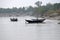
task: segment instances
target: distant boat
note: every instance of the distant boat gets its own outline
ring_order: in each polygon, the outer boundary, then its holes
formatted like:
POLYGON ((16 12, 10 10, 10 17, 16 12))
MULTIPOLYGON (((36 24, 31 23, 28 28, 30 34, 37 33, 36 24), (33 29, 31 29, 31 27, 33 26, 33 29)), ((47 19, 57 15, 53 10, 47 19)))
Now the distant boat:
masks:
POLYGON ((25 20, 26 22, 31 23, 41 23, 46 19, 33 19, 29 20, 25 20))
POLYGON ((10 18, 11 21, 18 21, 18 19, 16 18, 10 18))

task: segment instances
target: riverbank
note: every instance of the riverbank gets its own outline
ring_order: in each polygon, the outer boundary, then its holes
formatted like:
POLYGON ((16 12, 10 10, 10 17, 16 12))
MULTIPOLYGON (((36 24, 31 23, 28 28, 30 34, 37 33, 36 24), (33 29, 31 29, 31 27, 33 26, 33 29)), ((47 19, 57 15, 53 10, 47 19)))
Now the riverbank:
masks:
MULTIPOLYGON (((18 17, 23 16, 27 16, 26 14, 14 13, 16 14, 12 13, 7 14, 9 13, 3 13, 5 14, 0 13, 0 17, 18 17)), ((60 20, 60 16, 48 17, 50 16, 44 16, 43 18, 49 19, 52 20, 60 20)), ((34 15, 34 17, 35 17, 35 16, 34 15)))
POLYGON ((56 20, 60 20, 60 16, 57 16, 53 17, 44 17, 47 19, 56 20))
POLYGON ((21 13, 0 13, 0 17, 16 17, 25 16, 25 14, 21 13))

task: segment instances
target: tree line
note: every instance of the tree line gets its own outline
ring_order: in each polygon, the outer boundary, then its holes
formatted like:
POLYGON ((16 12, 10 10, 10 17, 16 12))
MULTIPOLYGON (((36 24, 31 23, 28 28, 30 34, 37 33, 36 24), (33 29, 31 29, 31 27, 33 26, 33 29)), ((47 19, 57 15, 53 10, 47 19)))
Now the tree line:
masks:
POLYGON ((18 8, 17 7, 9 8, 0 8, 0 13, 11 13, 16 12, 14 13, 26 12, 33 11, 33 7, 31 6, 30 6, 26 8, 24 7, 20 8, 22 7, 18 8))
MULTIPOLYGON (((39 14, 38 15, 40 14, 42 16, 46 14, 47 15, 48 14, 49 15, 55 13, 59 13, 60 16, 60 3, 55 3, 53 4, 49 3, 47 4, 42 6, 41 5, 42 4, 37 4, 35 5, 40 5, 40 6, 36 7, 35 10, 35 14, 39 14)), ((40 3, 38 2, 40 1, 36 2, 36 3, 40 3)))
MULTIPOLYGON (((35 15, 36 14, 39 13, 40 15, 43 15, 47 13, 54 13, 54 12, 60 13, 60 3, 54 3, 54 4, 48 3, 49 4, 43 5, 42 7, 39 3, 39 1, 35 3, 37 6, 39 6, 39 7, 32 7, 32 6, 29 6, 29 7, 22 7, 22 8, 20 7, 20 8, 13 7, 13 8, 0 8, 0 13, 20 13, 21 12, 25 13, 25 12, 33 12, 33 15, 35 15), (40 6, 39 5, 40 5, 40 6)), ((41 3, 41 2, 40 3, 41 3)))

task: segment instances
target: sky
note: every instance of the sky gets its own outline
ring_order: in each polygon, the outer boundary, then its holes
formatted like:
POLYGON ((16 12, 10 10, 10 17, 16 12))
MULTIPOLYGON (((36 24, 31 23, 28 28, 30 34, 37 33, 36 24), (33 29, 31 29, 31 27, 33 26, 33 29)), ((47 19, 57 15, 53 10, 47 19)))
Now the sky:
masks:
POLYGON ((0 8, 10 8, 15 7, 19 8, 20 7, 24 7, 33 6, 33 7, 37 5, 33 4, 38 1, 42 1, 42 5, 46 5, 48 3, 53 3, 51 4, 56 3, 60 3, 60 0, 0 0, 0 8))

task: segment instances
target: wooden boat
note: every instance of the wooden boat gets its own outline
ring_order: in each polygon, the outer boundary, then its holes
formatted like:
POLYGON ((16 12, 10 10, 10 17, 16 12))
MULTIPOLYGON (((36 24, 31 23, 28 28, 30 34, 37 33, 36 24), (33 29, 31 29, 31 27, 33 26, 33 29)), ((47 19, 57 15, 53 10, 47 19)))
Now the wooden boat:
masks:
POLYGON ((30 20, 25 20, 26 22, 31 23, 41 23, 46 19, 34 19, 30 20))
POLYGON ((18 19, 16 18, 10 18, 11 21, 18 21, 18 19))

